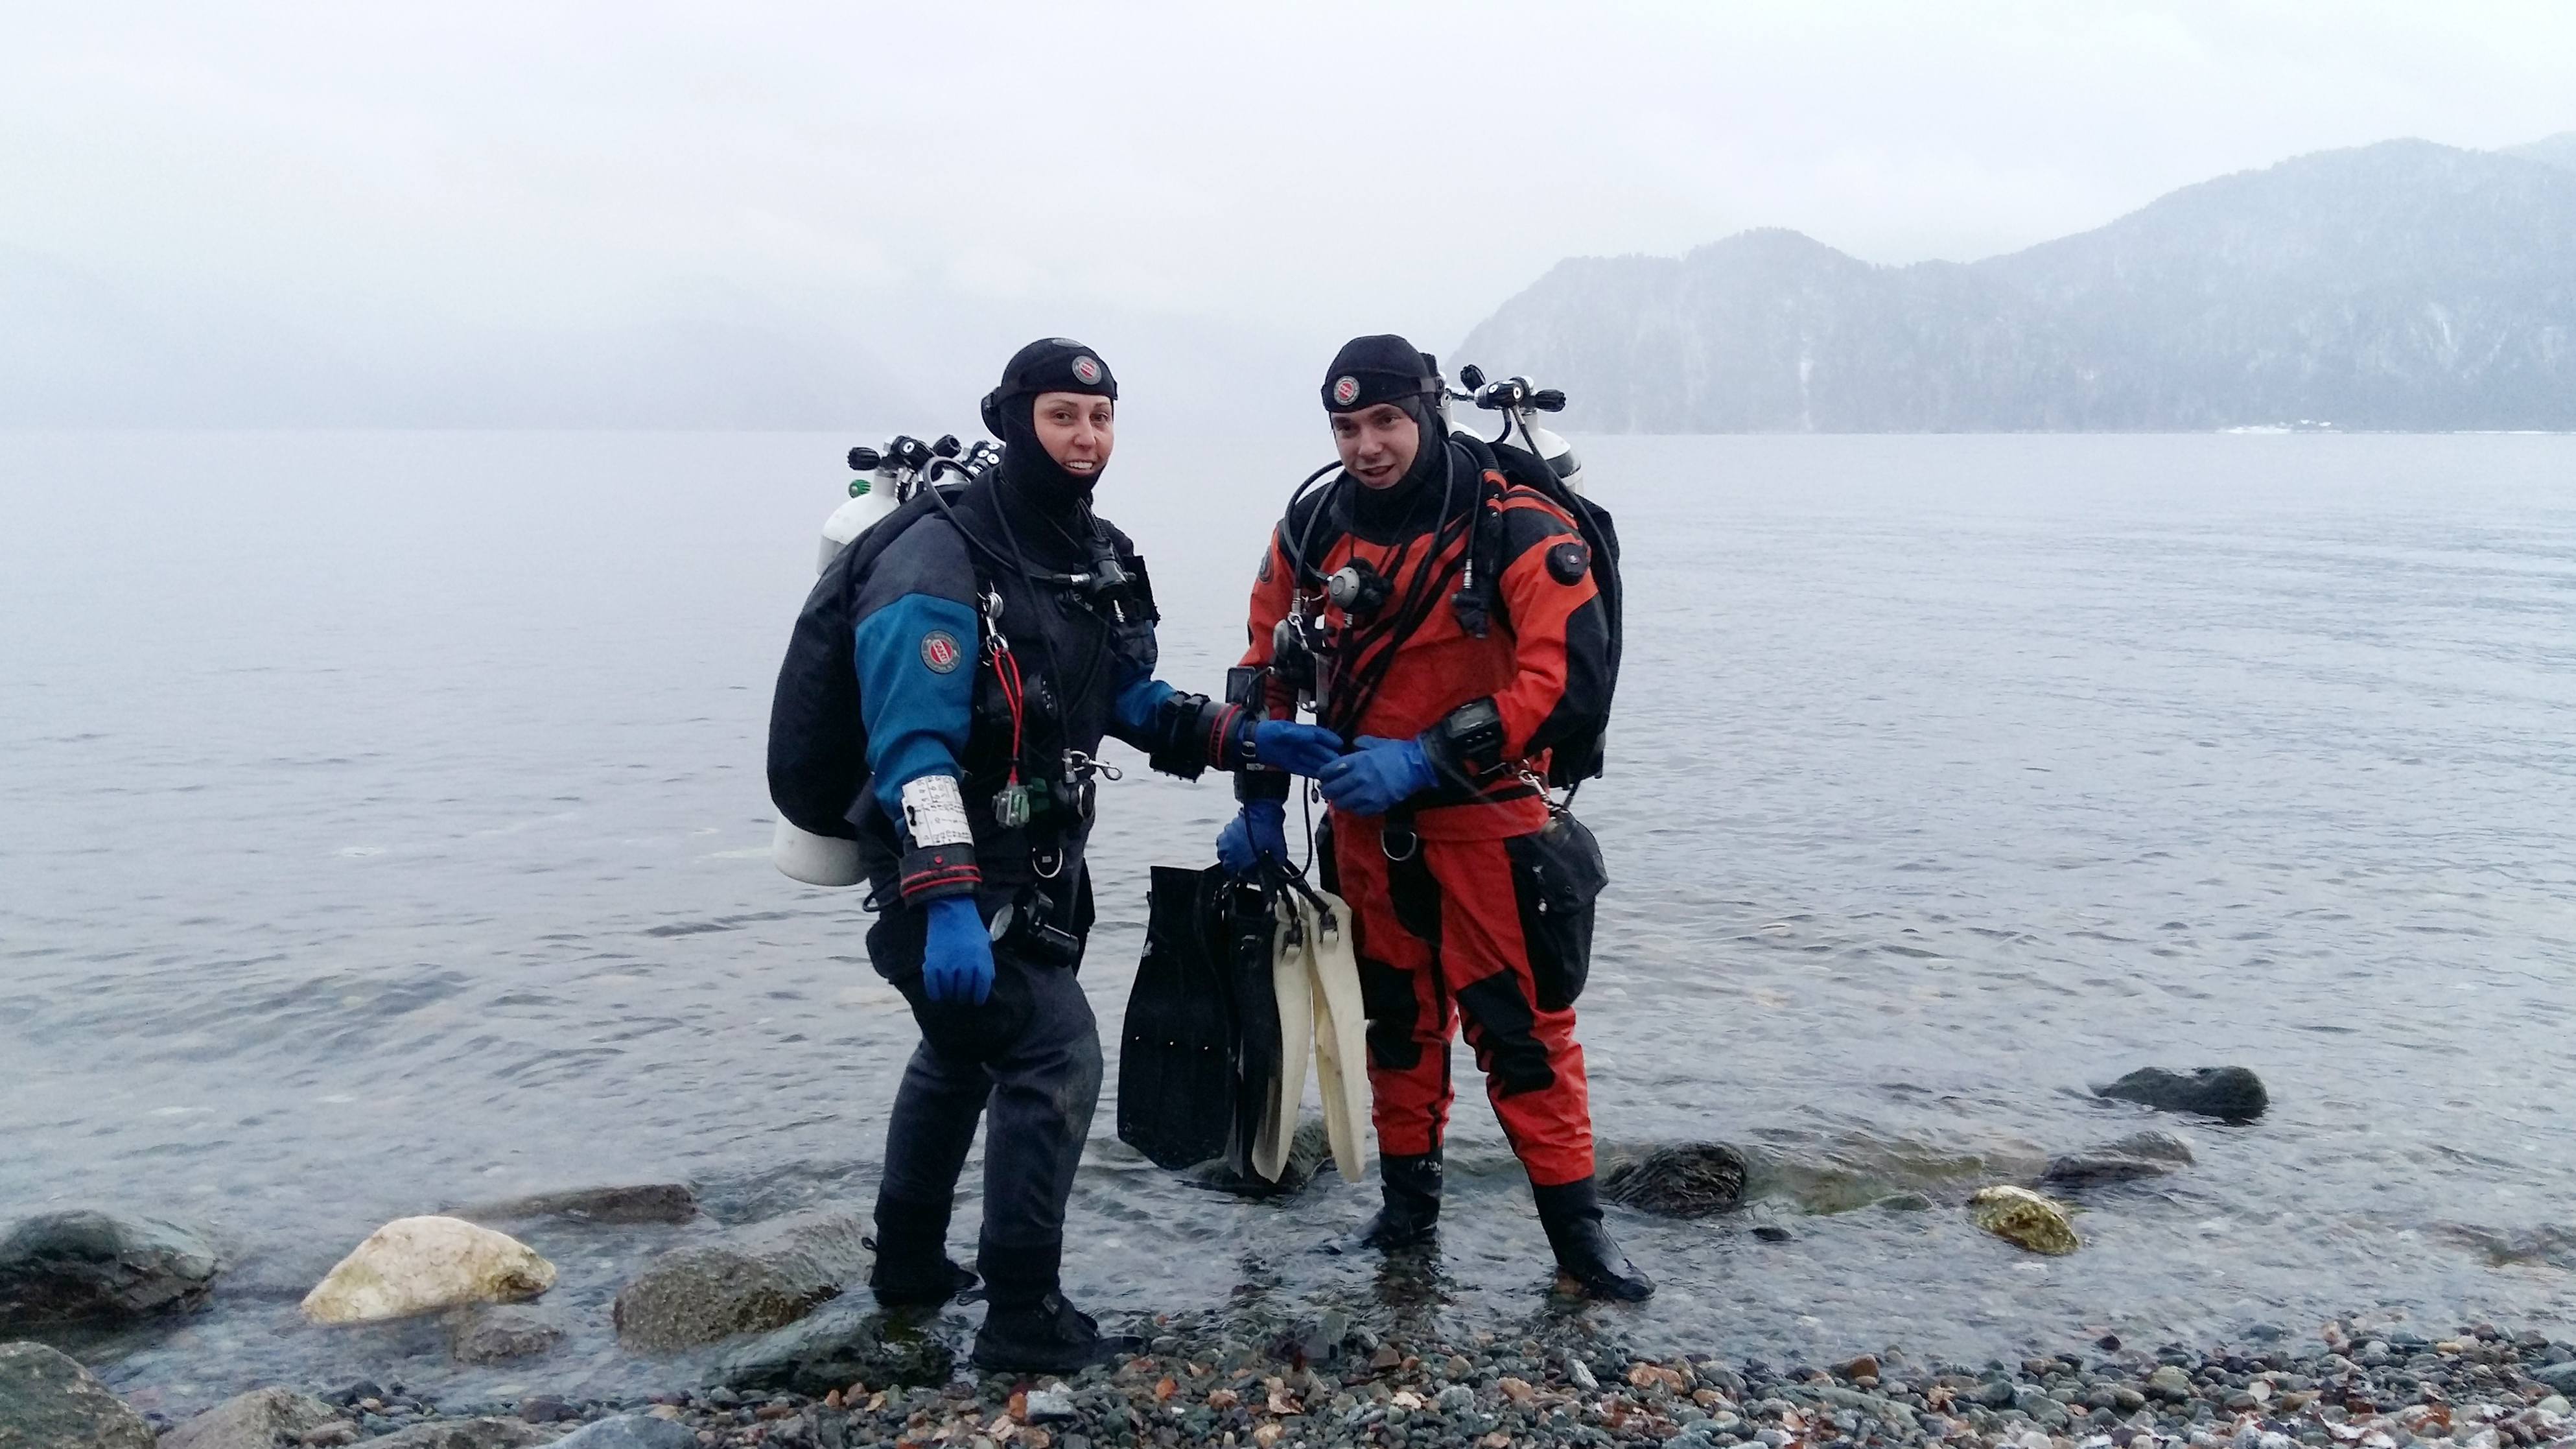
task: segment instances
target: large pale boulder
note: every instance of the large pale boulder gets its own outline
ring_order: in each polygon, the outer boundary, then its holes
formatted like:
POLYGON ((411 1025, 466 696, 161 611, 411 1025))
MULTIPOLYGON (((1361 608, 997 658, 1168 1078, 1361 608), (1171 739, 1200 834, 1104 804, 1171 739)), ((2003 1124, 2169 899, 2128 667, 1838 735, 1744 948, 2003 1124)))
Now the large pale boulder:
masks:
POLYGON ((660 1352, 709 1343, 739 1333, 768 1331, 801 1318, 863 1274, 870 1260, 858 1219, 842 1214, 806 1213, 730 1235, 721 1241, 679 1248, 653 1259, 615 1296, 613 1318, 618 1337, 629 1348, 660 1352))
POLYGON ((555 1282, 555 1267, 515 1238, 452 1217, 424 1216, 398 1219, 375 1231, 332 1270, 301 1302, 305 1317, 320 1323, 341 1323, 384 1320, 475 1302, 523 1300, 542 1293, 555 1282))
POLYGON ((195 1231, 155 1219, 122 1219, 86 1209, 44 1214, 17 1222, 0 1241, 0 1325, 132 1319, 191 1308, 203 1299, 221 1266, 215 1249, 195 1231))
POLYGON ((20 1342, 0 1345, 0 1449, 154 1449, 155 1437, 150 1424, 73 1359, 44 1344, 20 1342))
POLYGON ((2024 1188, 2000 1184, 1982 1189, 1971 1198, 1970 1217, 1976 1226, 2029 1251, 2052 1255, 2072 1254, 2080 1245, 2065 1208, 2050 1198, 2024 1188))
POLYGON ((274 1386, 239 1395, 180 1424, 160 1440, 161 1449, 295 1449, 303 1435, 338 1417, 332 1406, 316 1398, 274 1386))

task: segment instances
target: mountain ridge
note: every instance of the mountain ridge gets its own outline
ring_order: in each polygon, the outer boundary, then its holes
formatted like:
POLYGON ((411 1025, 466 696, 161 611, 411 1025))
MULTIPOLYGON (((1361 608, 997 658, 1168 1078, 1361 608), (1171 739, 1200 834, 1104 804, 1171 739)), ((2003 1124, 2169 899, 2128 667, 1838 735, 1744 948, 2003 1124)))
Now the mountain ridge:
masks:
POLYGON ((2576 132, 2518 150, 2568 154, 2569 166, 2541 156, 2469 151, 2414 139, 2313 154, 2183 187, 2101 227, 1982 261, 1876 266, 1785 229, 1750 230, 1672 258, 1574 258, 1563 261, 1473 329, 1454 356, 1565 388, 1572 427, 1637 432, 2193 430, 2320 419, 2346 427, 2409 430, 2576 427, 2576 132))

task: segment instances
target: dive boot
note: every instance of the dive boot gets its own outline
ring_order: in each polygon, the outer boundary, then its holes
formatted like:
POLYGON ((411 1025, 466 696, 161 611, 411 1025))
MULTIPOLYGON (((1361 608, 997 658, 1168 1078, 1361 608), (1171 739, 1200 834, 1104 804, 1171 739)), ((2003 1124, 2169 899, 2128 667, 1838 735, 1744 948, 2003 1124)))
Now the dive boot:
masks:
POLYGON ((1144 1352, 1145 1339, 1133 1335, 1101 1335, 1095 1319, 1073 1308, 1058 1291, 1050 1291, 1035 1303, 1011 1304, 992 1302, 971 1351, 973 1362, 982 1369, 1008 1372, 1073 1374, 1096 1364, 1110 1363, 1144 1352))
POLYGON ((879 1304, 885 1308, 939 1306, 976 1286, 978 1276, 946 1256, 945 1239, 950 1217, 948 1206, 880 1198, 875 1209, 877 1236, 864 1240, 875 1255, 868 1281, 879 1304))
POLYGON ((1643 1301, 1654 1293, 1654 1283, 1629 1262, 1603 1225, 1595 1178, 1586 1177, 1570 1183, 1552 1186, 1532 1185, 1532 1193, 1542 1223, 1561 1270, 1576 1280, 1589 1295, 1622 1301, 1643 1301))
POLYGON ((1438 1147, 1424 1155, 1380 1155, 1379 1164, 1382 1187, 1382 1208, 1355 1234, 1325 1244, 1328 1251, 1340 1254, 1355 1254, 1363 1250, 1394 1251, 1428 1242, 1436 1233, 1443 1178, 1443 1159, 1438 1147))
POLYGON ((1142 1353, 1146 1342, 1137 1336, 1100 1334, 1095 1319, 1071 1307, 1059 1287, 1060 1241, 1028 1247, 1006 1248, 987 1242, 980 1247, 979 1260, 988 1279, 988 1309, 972 1350, 972 1361, 981 1368, 1003 1372, 1073 1374, 1084 1368, 1142 1353))

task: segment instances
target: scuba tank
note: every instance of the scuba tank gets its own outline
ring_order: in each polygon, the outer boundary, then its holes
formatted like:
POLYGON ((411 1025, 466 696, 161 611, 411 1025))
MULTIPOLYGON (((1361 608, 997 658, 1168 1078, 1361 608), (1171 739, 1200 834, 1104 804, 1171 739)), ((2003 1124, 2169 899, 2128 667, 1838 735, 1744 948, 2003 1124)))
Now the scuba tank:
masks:
POLYGON ((848 454, 849 467, 858 474, 849 485, 850 497, 826 519, 818 549, 817 574, 828 568, 833 559, 877 521, 894 511, 902 500, 905 481, 895 459, 875 450, 855 446, 848 454))
POLYGON ((1567 399, 1560 389, 1535 389, 1524 376, 1488 383, 1481 369, 1470 364, 1460 375, 1467 391, 1448 391, 1443 400, 1473 401, 1478 408, 1502 413, 1502 434, 1485 442, 1513 444, 1515 430, 1520 435, 1517 445, 1541 459, 1571 494, 1583 495, 1582 461, 1563 437, 1536 424, 1533 413, 1561 411, 1567 399))
MULTIPOLYGON (((954 437, 944 437, 933 445, 900 434, 880 449, 853 447, 847 461, 857 475, 849 485, 850 497, 826 519, 818 548, 817 575, 827 571, 839 555, 917 491, 921 477, 935 464, 953 460, 959 449, 954 437)), ((832 887, 852 886, 864 882, 857 841, 807 832, 781 816, 774 831, 770 857, 780 872, 805 884, 832 887)), ((998 445, 985 440, 967 454, 968 463, 978 465, 998 456, 998 445)))

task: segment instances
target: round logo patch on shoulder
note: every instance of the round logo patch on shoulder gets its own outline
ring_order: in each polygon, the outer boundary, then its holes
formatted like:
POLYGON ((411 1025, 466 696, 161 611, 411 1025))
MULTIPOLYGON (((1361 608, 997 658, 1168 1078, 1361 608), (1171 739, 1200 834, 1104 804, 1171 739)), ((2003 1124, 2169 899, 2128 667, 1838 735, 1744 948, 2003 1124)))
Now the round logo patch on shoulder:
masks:
POLYGON ((1569 539, 1552 546, 1545 555, 1545 563, 1550 575, 1562 584, 1571 585, 1580 581, 1587 573, 1589 562, 1589 550, 1582 541, 1569 539))
POLYGON ((920 656, 925 666, 935 673, 944 675, 953 672, 963 660, 964 654, 956 638, 945 629, 933 629, 923 636, 920 645, 920 656))
POLYGON ((1102 365, 1094 358, 1087 355, 1076 357, 1070 366, 1075 379, 1086 386, 1098 384, 1103 375, 1102 365))
POLYGON ((1336 380, 1333 386, 1333 396, 1337 405, 1347 406, 1356 401, 1360 394, 1361 386, 1356 378, 1346 375, 1336 380))

